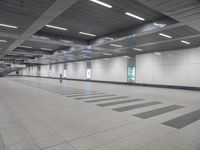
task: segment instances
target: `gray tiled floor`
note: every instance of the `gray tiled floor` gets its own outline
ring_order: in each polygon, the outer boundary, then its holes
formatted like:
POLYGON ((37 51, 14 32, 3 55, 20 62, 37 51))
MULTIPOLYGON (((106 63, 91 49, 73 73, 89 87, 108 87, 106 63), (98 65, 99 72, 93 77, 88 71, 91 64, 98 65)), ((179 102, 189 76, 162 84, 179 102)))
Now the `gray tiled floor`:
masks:
POLYGON ((141 87, 96 83, 69 81, 64 81, 61 85, 58 80, 31 78, 22 78, 14 79, 2 78, 0 82, 0 136, 2 139, 0 142, 0 149, 4 145, 7 150, 40 150, 38 149, 50 150, 140 150, 199 150, 200 145, 200 125, 199 114, 197 111, 200 107, 200 93, 196 91, 175 90, 167 89, 141 87), (107 97, 94 97, 90 99, 74 100, 80 96, 70 97, 65 96, 73 93, 83 94, 95 92, 116 95, 111 98, 107 97), (117 108, 127 108, 139 106, 143 103, 160 102, 161 104, 143 107, 128 111, 122 112, 118 112, 111 110, 117 108), (179 129, 170 126, 163 123, 173 119, 172 124, 180 123, 183 126, 179 129), (149 112, 150 118, 142 119, 133 115, 145 113, 149 112), (174 105, 186 107, 175 110, 163 108, 174 105), (124 102, 132 99, 144 99, 141 101, 134 101, 126 103, 124 102), (194 115, 187 115, 195 111, 194 115))

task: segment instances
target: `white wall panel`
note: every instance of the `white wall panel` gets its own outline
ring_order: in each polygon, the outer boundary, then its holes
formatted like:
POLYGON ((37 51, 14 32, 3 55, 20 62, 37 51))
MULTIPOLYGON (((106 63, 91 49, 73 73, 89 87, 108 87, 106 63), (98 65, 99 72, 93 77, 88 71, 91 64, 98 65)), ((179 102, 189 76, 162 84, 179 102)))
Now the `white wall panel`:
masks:
POLYGON ((188 67, 187 69, 188 65, 184 65, 186 64, 182 65, 175 65, 174 68, 174 85, 181 85, 182 86, 187 85, 188 82, 187 81, 188 67))
POLYGON ((109 81, 126 82, 127 80, 127 59, 122 57, 115 57, 117 58, 112 58, 107 60, 103 59, 99 59, 95 60, 92 61, 92 75, 91 79, 94 80, 105 81, 109 81))
POLYGON ((152 83, 152 79, 153 75, 152 76, 153 71, 152 68, 153 70, 152 66, 138 66, 136 69, 136 81, 139 83, 152 83))
POLYGON ((67 78, 78 79, 86 79, 86 61, 79 61, 81 62, 77 62, 67 63, 67 78))
POLYGON ((200 48, 195 48, 197 49, 191 49, 189 53, 188 54, 188 63, 190 64, 194 64, 198 63, 199 65, 200 61, 200 48))
POLYGON ((59 78, 60 76, 61 73, 63 77, 64 71, 64 64, 54 64, 52 65, 51 66, 51 77, 59 78))
POLYGON ((188 86, 196 86, 200 87, 200 75, 199 77, 200 71, 200 49, 198 48, 195 48, 191 49, 161 52, 161 55, 157 55, 153 53, 144 54, 136 56, 136 83, 145 83, 165 85, 169 85, 188 86), (152 78, 148 77, 152 74, 152 78))
POLYGON ((45 77, 49 77, 49 65, 42 65, 41 67, 40 76, 45 77))
POLYGON ((200 64, 189 64, 188 67, 188 84, 191 86, 200 86, 200 64))

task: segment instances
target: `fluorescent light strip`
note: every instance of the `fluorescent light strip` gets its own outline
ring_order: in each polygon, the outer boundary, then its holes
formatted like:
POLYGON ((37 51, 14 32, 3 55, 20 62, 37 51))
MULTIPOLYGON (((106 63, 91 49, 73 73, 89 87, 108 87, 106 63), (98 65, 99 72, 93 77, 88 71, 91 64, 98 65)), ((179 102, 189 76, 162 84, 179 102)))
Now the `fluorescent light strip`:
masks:
POLYGON ((161 54, 160 52, 154 52, 154 54, 158 55, 162 55, 161 54))
POLYGON ((101 53, 104 55, 111 56, 113 54, 109 53, 101 53))
POLYGON ((109 37, 105 37, 106 40, 114 40, 114 38, 109 37))
POLYGON ((144 51, 142 49, 138 48, 133 48, 133 50, 138 51, 144 51))
POLYGON ((0 26, 11 28, 15 28, 15 29, 19 27, 15 26, 4 24, 0 24, 0 26))
POLYGON ((54 49, 48 48, 41 48, 41 50, 49 50, 49 51, 54 49))
POLYGON ((164 37, 171 38, 173 37, 166 34, 160 33, 159 34, 159 35, 164 37))
POLYGON ((145 19, 134 14, 127 12, 125 14, 131 17, 135 18, 139 20, 144 21, 145 19))
POLYGON ((120 48, 123 47, 122 45, 112 44, 109 45, 111 46, 120 48))
POLYGON ((122 56, 125 58, 130 59, 132 57, 126 56, 122 56))
POLYGON ((21 45, 18 47, 25 48, 33 48, 30 46, 21 45))
POLYGON ((187 41, 181 40, 182 43, 190 45, 188 44, 192 44, 191 43, 187 41))
POLYGON ((112 6, 106 3, 102 2, 98 0, 90 0, 90 1, 98 4, 108 8, 112 8, 112 6))
POLYGON ((61 30, 67 31, 68 29, 56 26, 50 25, 44 25, 47 27, 56 29, 61 30))
POLYGON ((79 32, 79 34, 87 35, 90 36, 95 37, 97 35, 94 34, 82 32, 79 32))
POLYGON ((94 53, 92 51, 84 50, 82 50, 82 52, 89 53, 94 53))
POLYGON ((6 43, 8 41, 6 40, 0 40, 0 42, 2 42, 6 43))

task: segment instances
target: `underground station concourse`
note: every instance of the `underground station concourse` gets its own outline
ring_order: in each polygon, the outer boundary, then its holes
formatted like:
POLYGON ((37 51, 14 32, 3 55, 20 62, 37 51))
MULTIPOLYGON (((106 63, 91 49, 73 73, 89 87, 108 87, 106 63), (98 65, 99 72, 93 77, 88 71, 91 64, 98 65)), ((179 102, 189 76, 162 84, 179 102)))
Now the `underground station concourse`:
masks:
POLYGON ((200 0, 195 0, 0 0, 0 150, 200 150, 200 0))

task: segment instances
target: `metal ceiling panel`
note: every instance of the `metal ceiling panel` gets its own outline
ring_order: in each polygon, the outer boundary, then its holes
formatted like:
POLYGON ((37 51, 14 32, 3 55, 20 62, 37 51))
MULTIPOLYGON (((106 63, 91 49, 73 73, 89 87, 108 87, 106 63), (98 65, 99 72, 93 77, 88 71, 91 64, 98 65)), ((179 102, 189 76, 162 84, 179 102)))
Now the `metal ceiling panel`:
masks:
POLYGON ((73 37, 86 40, 90 40, 96 38, 78 34, 79 31, 92 33, 97 35, 97 37, 107 34, 115 32, 128 28, 140 25, 144 23, 164 17, 164 16, 142 5, 135 0, 122 0, 124 1, 116 0, 101 0, 113 6, 113 8, 109 9, 96 4, 88 0, 79 0, 78 2, 65 12, 50 23, 50 24, 67 28, 68 30, 67 32, 63 31, 49 29, 45 27, 40 31, 43 32, 51 33, 56 35, 73 37), (134 13, 146 19, 144 22, 125 15, 124 13, 128 11, 134 13))
POLYGON ((193 28, 199 31, 200 31, 200 1, 198 0, 160 0, 137 0, 140 2, 153 9, 171 17, 193 28))
POLYGON ((18 29, 14 29, 10 28, 0 27, 0 32, 5 32, 9 33, 20 34, 24 32, 33 22, 36 18, 40 16, 42 12, 44 12, 48 7, 52 5, 52 3, 56 0, 1 0, 0 3, 0 23, 5 24, 11 25, 19 27, 18 29))

